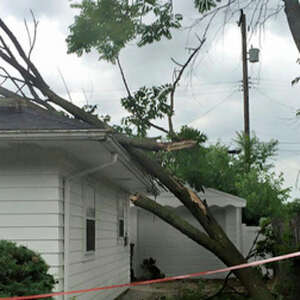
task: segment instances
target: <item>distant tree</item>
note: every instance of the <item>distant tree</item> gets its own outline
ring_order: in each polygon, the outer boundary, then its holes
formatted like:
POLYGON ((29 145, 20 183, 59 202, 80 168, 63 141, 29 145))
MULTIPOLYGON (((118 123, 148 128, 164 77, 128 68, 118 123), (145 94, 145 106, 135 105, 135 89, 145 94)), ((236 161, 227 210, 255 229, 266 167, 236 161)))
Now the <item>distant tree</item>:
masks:
POLYGON ((177 177, 186 182, 195 189, 200 190, 202 185, 220 190, 238 196, 247 200, 247 206, 244 210, 243 217, 244 221, 249 225, 259 225, 260 218, 265 217, 275 218, 281 214, 284 204, 289 197, 290 188, 283 188, 284 181, 283 174, 276 175, 274 171, 274 166, 271 161, 276 154, 278 141, 272 140, 269 142, 262 142, 253 134, 249 144, 244 135, 239 133, 236 139, 236 147, 242 150, 237 154, 233 155, 228 152, 228 148, 219 143, 206 147, 202 144, 206 141, 206 136, 199 131, 188 127, 183 127, 177 135, 181 137, 187 137, 198 141, 197 145, 190 149, 186 149, 175 152, 165 153, 163 159, 164 163, 177 177), (245 154, 246 147, 249 147, 250 159, 250 170, 248 170, 248 161, 246 161, 245 154))

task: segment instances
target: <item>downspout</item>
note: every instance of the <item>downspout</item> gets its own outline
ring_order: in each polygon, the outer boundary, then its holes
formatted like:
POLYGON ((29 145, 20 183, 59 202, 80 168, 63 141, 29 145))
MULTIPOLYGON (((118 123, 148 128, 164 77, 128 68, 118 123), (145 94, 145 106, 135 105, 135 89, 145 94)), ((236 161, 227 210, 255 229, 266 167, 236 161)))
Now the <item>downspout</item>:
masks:
MULTIPOLYGON (((63 180, 64 196, 64 287, 63 291, 68 291, 69 283, 69 260, 70 240, 70 181, 64 178, 63 180)), ((67 300, 67 296, 65 294, 63 299, 67 300)))
MULTIPOLYGON (((99 165, 100 166, 90 168, 68 176, 64 178, 63 184, 64 194, 64 291, 68 291, 69 287, 69 262, 70 240, 70 207, 71 193, 70 195, 71 187, 71 181, 87 175, 91 174, 108 167, 114 165, 118 160, 118 154, 114 153, 112 155, 112 159, 110 162, 99 165)), ((67 296, 65 294, 64 299, 67 299, 67 296)))

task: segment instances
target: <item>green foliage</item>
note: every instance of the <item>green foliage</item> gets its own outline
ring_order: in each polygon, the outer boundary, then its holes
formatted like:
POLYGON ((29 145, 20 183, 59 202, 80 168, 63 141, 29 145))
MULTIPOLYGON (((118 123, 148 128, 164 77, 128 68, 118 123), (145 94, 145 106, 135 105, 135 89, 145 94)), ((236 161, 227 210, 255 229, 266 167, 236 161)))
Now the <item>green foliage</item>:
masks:
POLYGON ((172 11, 172 5, 170 1, 147 0, 138 0, 130 2, 126 0, 84 0, 79 4, 74 4, 70 6, 80 10, 80 14, 75 17, 75 22, 69 27, 70 33, 66 40, 68 44, 68 53, 76 53, 80 56, 85 52, 90 52, 93 48, 97 50, 100 55, 100 59, 115 63, 121 49, 129 42, 136 39, 139 47, 159 40, 163 37, 170 39, 172 38, 171 31, 172 28, 181 28, 182 15, 176 14, 174 15, 172 11), (144 21, 145 18, 153 20, 149 23, 144 21))
POLYGON ((292 202, 290 202, 286 204, 287 213, 289 217, 289 218, 293 218, 298 217, 300 216, 300 199, 296 199, 292 202))
MULTIPOLYGON (((80 56, 85 52, 89 53, 92 49, 96 49, 100 55, 99 59, 103 59, 110 62, 115 63, 120 52, 129 42, 134 40, 139 47, 161 40, 163 38, 172 39, 171 29, 181 29, 183 17, 181 14, 173 14, 172 0, 136 0, 132 1, 124 0, 83 0, 79 3, 71 4, 71 7, 80 10, 80 14, 76 16, 73 24, 69 27, 70 33, 66 39, 69 53, 76 53, 80 56)), ((194 0, 194 6, 200 13, 204 13, 214 8, 220 0, 194 0)))
POLYGON ((278 141, 272 139, 268 142, 261 142, 254 133, 250 140, 247 136, 242 133, 237 133, 237 138, 234 140, 238 148, 242 150, 238 157, 238 164, 241 171, 248 172, 248 169, 246 167, 248 163, 252 170, 254 168, 260 171, 268 171, 275 166, 268 161, 275 156, 277 152, 278 141), (249 152, 248 157, 246 156, 249 152))
POLYGON ((212 9, 216 7, 216 2, 221 2, 221 0, 215 0, 217 1, 211 0, 194 0, 194 4, 196 8, 197 8, 200 13, 203 13, 212 9))
POLYGON ((202 180, 202 173, 198 171, 202 164, 206 151, 202 144, 208 139, 203 133, 196 129, 191 128, 187 126, 183 126, 180 131, 176 133, 176 138, 180 140, 192 140, 197 141, 197 145, 194 147, 189 149, 178 151, 169 152, 160 154, 160 160, 162 160, 164 166, 167 166, 177 177, 182 179, 190 184, 194 188, 197 190, 201 190, 203 181, 202 180))
POLYGON ((290 189, 283 189, 282 186, 284 182, 283 174, 279 174, 278 178, 274 172, 259 171, 256 169, 251 169, 249 173, 238 175, 236 178, 236 184, 237 195, 247 200, 247 209, 244 210, 244 220, 250 225, 257 225, 261 217, 278 217, 282 212, 284 202, 288 199, 290 189))
POLYGON ((52 275, 47 274, 49 268, 41 257, 34 252, 23 246, 18 246, 14 243, 4 240, 0 240, 0 297, 22 296, 38 294, 50 293, 54 287, 55 281, 52 275))
POLYGON ((234 179, 236 175, 236 166, 233 162, 233 157, 228 154, 228 148, 218 143, 216 145, 212 145, 208 147, 203 160, 201 163, 201 170, 203 180, 202 182, 204 186, 208 187, 212 187, 219 190, 225 191, 229 193, 235 194, 237 193, 234 179))
MULTIPOLYGON (((272 140, 268 143, 262 142, 254 135, 249 142, 243 135, 239 134, 236 140, 237 145, 241 150, 240 154, 234 155, 228 154, 228 148, 218 143, 218 144, 207 147, 200 143, 194 148, 177 151, 173 153, 167 153, 163 158, 164 164, 178 177, 199 191, 202 185, 224 191, 243 198, 247 200, 247 207, 244 211, 243 217, 245 222, 250 225, 257 225, 261 217, 277 216, 282 213, 283 205, 289 196, 289 189, 283 189, 284 180, 282 173, 278 176, 272 171, 273 165, 271 159, 275 156, 276 152, 277 142, 272 140), (250 168, 246 159, 246 147, 248 147, 249 154, 250 168)), ((198 131, 184 126, 187 132, 194 133, 186 136, 192 139, 205 136, 198 131)), ((206 141, 206 138, 201 140, 202 143, 206 141)), ((179 132, 178 136, 185 136, 179 132)))
POLYGON ((152 120, 165 118, 164 117, 170 113, 170 107, 168 103, 168 96, 171 91, 171 85, 166 84, 156 87, 155 85, 151 88, 142 87, 136 92, 135 92, 133 96, 129 96, 121 99, 122 106, 130 113, 130 116, 123 118, 122 123, 127 128, 133 125, 136 127, 138 136, 146 136, 147 130, 151 127, 150 123, 152 120))

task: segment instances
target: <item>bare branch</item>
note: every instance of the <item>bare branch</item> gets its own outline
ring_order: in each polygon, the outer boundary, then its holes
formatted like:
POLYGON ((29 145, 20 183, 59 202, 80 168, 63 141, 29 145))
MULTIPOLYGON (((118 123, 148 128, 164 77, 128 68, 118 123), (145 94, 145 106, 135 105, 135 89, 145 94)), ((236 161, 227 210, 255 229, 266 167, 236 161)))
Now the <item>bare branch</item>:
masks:
POLYGON ((174 130, 173 126, 172 117, 174 113, 174 97, 177 86, 182 77, 183 74, 185 70, 190 63, 198 52, 199 52, 203 45, 205 41, 205 36, 203 36, 203 38, 200 42, 199 46, 193 50, 193 51, 186 61, 182 66, 178 73, 179 74, 175 74, 175 79, 172 85, 172 88, 170 94, 170 113, 168 116, 169 130, 169 134, 172 136, 174 136, 174 130))
POLYGON ((132 98, 132 96, 128 85, 126 79, 123 69, 121 65, 119 57, 117 57, 117 63, 121 74, 122 80, 124 84, 125 88, 127 92, 128 97, 131 98, 132 98))
POLYGON ((24 19, 24 22, 28 38, 29 42, 29 48, 30 46, 27 57, 30 60, 32 52, 34 48, 36 41, 37 33, 38 21, 36 19, 34 14, 32 10, 30 10, 32 18, 33 24, 33 37, 31 37, 31 34, 28 26, 27 23, 26 19, 24 19))
POLYGON ((58 71, 59 73, 65 88, 69 98, 70 102, 73 102, 72 99, 71 95, 65 80, 63 75, 59 68, 58 67, 58 71))
POLYGON ((0 95, 1 95, 5 97, 13 98, 23 100, 35 102, 40 105, 44 107, 50 111, 57 111, 46 101, 42 100, 38 98, 33 98, 35 99, 24 97, 22 97, 15 93, 1 86, 0 87, 0 95))
POLYGON ((167 134, 169 134, 169 131, 164 128, 154 124, 151 122, 149 121, 147 122, 149 125, 150 126, 167 134))
POLYGON ((171 57, 171 61, 180 67, 183 67, 183 64, 181 64, 175 60, 175 59, 171 57))
POLYGON ((18 80, 20 79, 10 76, 10 75, 5 68, 0 66, 0 69, 7 75, 4 75, 0 74, 1 77, 8 79, 10 79, 13 84, 14 84, 17 89, 16 94, 19 92, 21 93, 24 98, 25 96, 25 95, 22 90, 22 88, 25 86, 25 82, 22 80, 18 80), (22 87, 19 86, 17 82, 21 82, 22 83, 22 87))
POLYGON ((28 67, 36 77, 36 79, 42 83, 47 86, 47 85, 43 79, 39 72, 34 65, 26 55, 20 44, 15 36, 6 25, 0 17, 0 27, 7 35, 12 42, 17 51, 20 56, 24 61, 28 67))

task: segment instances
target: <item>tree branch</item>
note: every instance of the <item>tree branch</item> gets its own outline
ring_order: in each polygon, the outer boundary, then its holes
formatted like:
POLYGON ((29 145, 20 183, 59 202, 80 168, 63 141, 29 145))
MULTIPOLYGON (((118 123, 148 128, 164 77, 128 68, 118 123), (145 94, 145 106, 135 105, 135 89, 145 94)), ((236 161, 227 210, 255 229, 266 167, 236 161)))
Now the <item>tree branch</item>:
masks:
MULTIPOLYGON (((172 85, 172 88, 170 94, 170 114, 168 115, 169 131, 170 135, 173 136, 174 136, 174 130, 173 126, 172 117, 174 113, 174 107, 175 103, 174 98, 175 92, 178 84, 181 79, 184 72, 187 67, 193 59, 198 52, 199 52, 203 45, 205 41, 205 37, 203 37, 203 38, 200 42, 199 46, 193 50, 193 51, 184 64, 182 65, 180 70, 176 76, 176 77, 172 85)), ((178 65, 177 61, 176 64, 178 65)))
POLYGON ((152 213, 160 218, 184 234, 197 243, 214 252, 218 248, 218 244, 213 240, 206 234, 190 224, 182 218, 173 212, 171 209, 161 205, 153 200, 141 194, 137 194, 129 197, 134 205, 142 208, 152 213))
POLYGON ((179 142, 167 143, 161 143, 157 142, 152 139, 134 137, 130 138, 122 134, 118 133, 113 133, 113 135, 119 143, 120 143, 124 146, 130 146, 150 151, 173 151, 180 150, 193 147, 197 144, 196 141, 191 140, 187 140, 179 142))
POLYGON ((218 239, 222 234, 226 236, 223 230, 217 223, 207 208, 205 203, 197 196, 197 194, 187 188, 177 180, 170 174, 168 170, 164 169, 158 162, 145 156, 144 153, 137 149, 130 147, 126 147, 127 151, 138 161, 140 162, 150 175, 159 180, 161 184, 168 188, 169 191, 175 195, 191 213, 195 218, 203 227, 212 239, 218 239))
POLYGON ((23 49, 15 36, 6 25, 0 17, 0 27, 7 35, 12 42, 20 56, 24 61, 28 67, 37 78, 40 81, 45 85, 47 86, 47 84, 45 82, 37 69, 34 65, 26 55, 23 49))
POLYGON ((33 24, 33 38, 31 38, 30 30, 29 29, 25 18, 24 22, 25 26, 29 42, 29 49, 27 57, 29 61, 30 60, 32 52, 34 48, 36 41, 37 33, 38 21, 36 19, 34 14, 32 10, 30 10, 31 16, 32 16, 33 24))
POLYGON ((122 80, 124 84, 125 88, 127 92, 128 97, 131 98, 132 98, 132 96, 128 85, 126 79, 123 69, 121 65, 119 57, 117 57, 117 63, 121 74, 122 80))
POLYGON ((20 80, 17 78, 10 76, 10 75, 4 67, 0 67, 1 71, 2 69, 3 71, 6 75, 4 75, 0 74, 0 77, 8 79, 10 79, 13 84, 14 84, 17 89, 16 95, 19 91, 21 93, 24 98, 25 96, 25 95, 22 90, 22 88, 23 88, 25 84, 26 85, 24 81, 20 80), (21 88, 19 86, 17 82, 20 82, 24 85, 21 88))
POLYGON ((149 126, 150 126, 167 134, 169 134, 169 131, 164 128, 154 124, 152 122, 148 121, 149 126))
POLYGON ((289 27, 298 50, 300 53, 300 5, 298 1, 296 0, 283 0, 285 4, 285 13, 288 21, 289 27))
POLYGON ((56 111, 50 104, 43 100, 39 99, 40 98, 35 99, 24 97, 22 97, 15 93, 5 88, 0 86, 0 95, 4 96, 5 97, 13 98, 23 100, 35 102, 39 104, 44 107, 50 111, 56 111))

